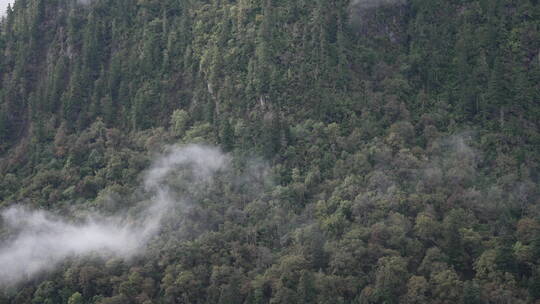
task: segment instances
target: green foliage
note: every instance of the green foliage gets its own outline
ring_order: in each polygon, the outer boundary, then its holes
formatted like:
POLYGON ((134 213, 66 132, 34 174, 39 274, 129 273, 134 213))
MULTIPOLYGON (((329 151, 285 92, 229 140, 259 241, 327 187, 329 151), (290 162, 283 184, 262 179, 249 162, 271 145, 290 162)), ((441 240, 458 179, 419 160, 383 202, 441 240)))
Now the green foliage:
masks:
POLYGON ((185 133, 188 121, 188 113, 184 110, 179 109, 174 111, 171 117, 171 130, 175 136, 181 137, 185 133))
POLYGON ((84 302, 82 295, 78 292, 75 292, 70 296, 68 300, 68 304, 83 304, 84 302))
MULTIPOLYGON (((393 1, 364 1, 250 0, 228 1, 119 0, 115 1, 17 0, 0 24, 0 207, 19 202, 64 213, 75 208, 113 213, 133 207, 141 175, 154 154, 170 143, 200 143, 218 145, 233 157, 234 170, 243 180, 221 177, 199 197, 193 198, 175 223, 162 227, 163 233, 149 243, 146 255, 128 261, 83 259, 68 260, 56 271, 0 294, 0 303, 483 303, 530 303, 540 298, 540 217, 538 184, 540 173, 540 61, 539 52, 540 5, 537 0, 457 1, 431 0, 393 1)), ((0 227, 1 241, 11 236, 0 227)))

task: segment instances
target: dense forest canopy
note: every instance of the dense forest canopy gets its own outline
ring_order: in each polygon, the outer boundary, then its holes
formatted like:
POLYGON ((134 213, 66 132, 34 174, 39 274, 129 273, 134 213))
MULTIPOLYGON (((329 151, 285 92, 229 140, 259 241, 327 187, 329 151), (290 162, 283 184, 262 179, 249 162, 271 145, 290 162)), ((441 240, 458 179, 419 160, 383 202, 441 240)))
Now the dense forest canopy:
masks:
POLYGON ((0 261, 0 303, 540 303, 540 2, 529 0, 16 0, 8 9, 0 24, 0 261), (36 251, 14 257, 18 239, 45 230, 51 232, 36 251), (85 242, 83 231, 99 232, 101 243, 85 242), (42 266, 54 260, 54 267, 27 268, 25 258, 42 266), (171 203, 157 214, 156 201, 171 203), (162 168, 160 179, 151 179, 157 168, 162 168))

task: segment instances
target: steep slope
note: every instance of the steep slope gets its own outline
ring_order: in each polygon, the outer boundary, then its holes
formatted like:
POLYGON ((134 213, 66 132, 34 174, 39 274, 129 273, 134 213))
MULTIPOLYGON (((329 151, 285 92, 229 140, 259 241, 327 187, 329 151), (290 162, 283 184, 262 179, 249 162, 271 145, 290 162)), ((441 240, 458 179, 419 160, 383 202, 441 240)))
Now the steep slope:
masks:
MULTIPOLYGON (((0 206, 23 204, 78 218, 78 212, 96 210, 110 215, 136 206, 135 202, 149 198, 137 190, 142 174, 156 154, 171 144, 202 143, 216 145, 233 158, 233 173, 217 177, 214 185, 191 198, 176 220, 164 224, 161 235, 150 241, 147 254, 131 261, 87 257, 66 261, 56 270, 7 288, 0 303, 400 303, 533 303, 540 299, 540 175, 540 6, 536 0, 413 0, 407 1, 209 0, 17 0, 1 23, 0 50, 0 206)), ((175 192, 185 188, 184 179, 170 180, 175 192)), ((3 227, 0 236, 6 243, 15 233, 3 227)))

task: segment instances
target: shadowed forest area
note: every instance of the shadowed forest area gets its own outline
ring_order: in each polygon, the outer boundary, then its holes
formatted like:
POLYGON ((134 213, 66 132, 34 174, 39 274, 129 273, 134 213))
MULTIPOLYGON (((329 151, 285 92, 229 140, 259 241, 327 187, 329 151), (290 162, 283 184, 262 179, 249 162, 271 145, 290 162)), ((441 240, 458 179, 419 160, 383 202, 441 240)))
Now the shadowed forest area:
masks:
POLYGON ((0 27, 0 304, 15 303, 144 303, 272 303, 466 303, 540 303, 540 4, 538 0, 18 0, 7 10, 0 27))

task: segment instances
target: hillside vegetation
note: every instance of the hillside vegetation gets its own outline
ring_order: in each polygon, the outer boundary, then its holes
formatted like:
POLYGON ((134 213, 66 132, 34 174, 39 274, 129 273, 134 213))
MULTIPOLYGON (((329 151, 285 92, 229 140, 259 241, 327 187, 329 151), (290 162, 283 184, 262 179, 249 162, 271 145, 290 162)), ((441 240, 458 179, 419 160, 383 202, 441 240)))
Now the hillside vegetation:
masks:
MULTIPOLYGON (((0 303, 468 303, 540 303, 540 2, 534 0, 29 0, 16 0, 0 24, 0 208, 17 204, 50 211, 76 221, 84 211, 112 215, 137 209, 137 202, 151 199, 141 188, 146 170, 169 146, 195 144, 219 147, 231 160, 231 168, 214 176, 212 183, 192 192, 149 242, 145 253, 129 259, 88 256, 67 259, 56 269, 5 288, 0 293, 0 303)), ((174 193, 189 193, 191 179, 177 177, 166 181, 174 193)), ((9 241, 15 233, 0 221, 0 243, 9 241)))

